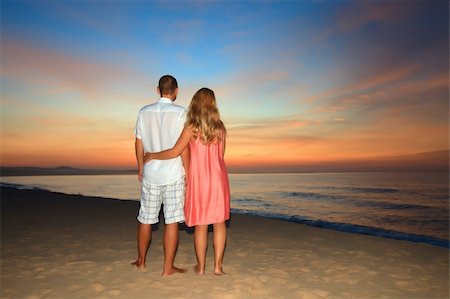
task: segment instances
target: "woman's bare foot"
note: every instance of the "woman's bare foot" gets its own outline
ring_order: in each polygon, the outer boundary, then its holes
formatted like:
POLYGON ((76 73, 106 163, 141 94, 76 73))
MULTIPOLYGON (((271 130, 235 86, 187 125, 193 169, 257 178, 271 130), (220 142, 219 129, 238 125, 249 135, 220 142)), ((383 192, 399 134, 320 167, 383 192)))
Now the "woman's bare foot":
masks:
POLYGON ((195 273, 198 275, 203 275, 204 273, 204 268, 201 272, 198 265, 195 265, 193 268, 195 273))
POLYGON ((227 274, 221 269, 223 268, 219 268, 214 270, 214 274, 219 276, 227 274))
POLYGON ((164 270, 161 275, 164 276, 168 276, 178 273, 185 273, 188 271, 185 269, 178 268, 176 267, 172 267, 169 271, 164 270))

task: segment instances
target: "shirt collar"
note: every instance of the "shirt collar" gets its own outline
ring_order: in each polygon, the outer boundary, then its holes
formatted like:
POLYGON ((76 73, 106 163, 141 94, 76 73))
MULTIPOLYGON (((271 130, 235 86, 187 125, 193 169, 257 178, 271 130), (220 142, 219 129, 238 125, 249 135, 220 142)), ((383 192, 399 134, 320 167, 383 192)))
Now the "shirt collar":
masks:
POLYGON ((165 97, 161 97, 159 101, 157 102, 162 103, 174 104, 172 103, 174 102, 170 99, 165 97))

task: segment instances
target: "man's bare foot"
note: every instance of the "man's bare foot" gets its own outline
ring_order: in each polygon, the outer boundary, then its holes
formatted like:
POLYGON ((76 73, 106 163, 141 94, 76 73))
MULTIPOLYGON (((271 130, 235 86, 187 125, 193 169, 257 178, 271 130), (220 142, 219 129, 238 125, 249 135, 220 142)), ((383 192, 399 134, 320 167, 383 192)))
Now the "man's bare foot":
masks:
POLYGON ((199 266, 197 265, 196 264, 193 268, 195 273, 198 275, 202 275, 204 274, 204 270, 200 271, 199 268, 199 266))
POLYGON ((139 270, 144 271, 146 270, 146 268, 145 264, 144 264, 140 262, 136 261, 130 264, 135 267, 139 270))
POLYGON ((221 269, 223 268, 218 268, 220 269, 215 269, 213 273, 214 273, 214 274, 219 276, 227 274, 221 269))
POLYGON ((137 260, 138 261, 136 261, 132 263, 131 264, 131 265, 136 267, 139 268, 146 268, 145 264, 137 260))
POLYGON ((185 269, 178 268, 176 267, 172 267, 170 270, 166 271, 164 270, 161 275, 164 276, 168 276, 178 273, 185 273, 188 271, 185 269))

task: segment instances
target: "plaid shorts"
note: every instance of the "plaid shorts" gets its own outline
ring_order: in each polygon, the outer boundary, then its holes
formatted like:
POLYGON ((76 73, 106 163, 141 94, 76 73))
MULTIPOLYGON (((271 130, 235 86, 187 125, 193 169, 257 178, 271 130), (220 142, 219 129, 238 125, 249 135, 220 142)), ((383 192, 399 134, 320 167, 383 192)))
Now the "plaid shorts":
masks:
POLYGON ((184 214, 185 182, 185 177, 183 176, 175 182, 167 185, 152 185, 142 180, 141 190, 140 209, 137 219, 140 223, 147 224, 153 224, 159 222, 159 216, 161 205, 163 203, 163 208, 165 223, 168 224, 180 222, 184 222, 184 214))

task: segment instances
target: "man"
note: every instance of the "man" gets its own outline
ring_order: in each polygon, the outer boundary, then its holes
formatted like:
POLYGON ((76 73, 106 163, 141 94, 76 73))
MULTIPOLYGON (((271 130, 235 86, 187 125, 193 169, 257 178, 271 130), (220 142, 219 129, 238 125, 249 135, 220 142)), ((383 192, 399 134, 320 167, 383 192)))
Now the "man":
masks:
POLYGON ((141 269, 146 269, 146 257, 151 239, 151 225, 158 222, 160 209, 162 203, 164 208, 165 227, 164 232, 164 267, 162 275, 167 276, 176 273, 183 273, 187 270, 175 268, 174 261, 178 243, 178 223, 184 221, 185 170, 189 168, 189 148, 185 149, 180 157, 168 160, 155 160, 144 164, 144 152, 158 152, 173 147, 182 131, 186 117, 186 109, 173 103, 177 99, 178 87, 176 79, 168 74, 160 78, 157 90, 161 97, 157 102, 143 107, 139 112, 135 132, 135 150, 138 166, 138 178, 141 183, 141 194, 139 214, 137 218, 139 222, 137 235, 138 249, 138 259, 132 264, 141 269))

